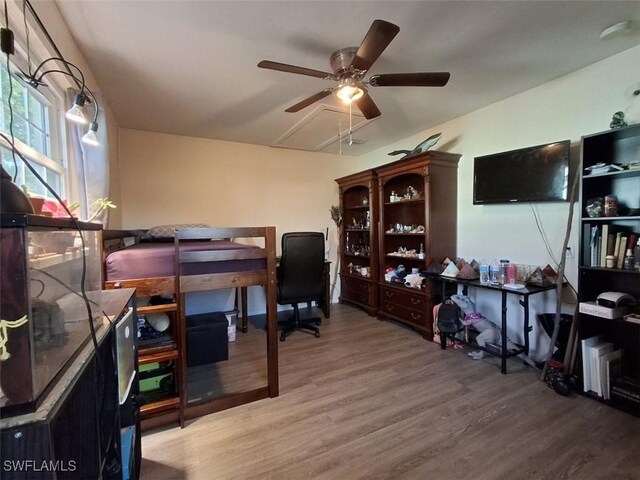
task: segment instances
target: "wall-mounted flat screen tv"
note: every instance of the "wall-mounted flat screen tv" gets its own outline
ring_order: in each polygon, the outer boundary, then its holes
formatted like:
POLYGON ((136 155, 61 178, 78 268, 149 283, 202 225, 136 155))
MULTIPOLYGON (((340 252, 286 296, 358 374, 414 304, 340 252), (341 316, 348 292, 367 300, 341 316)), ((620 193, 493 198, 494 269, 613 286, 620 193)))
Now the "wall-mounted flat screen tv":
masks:
POLYGON ((570 151, 570 140, 557 142, 478 157, 474 158, 474 172, 473 205, 523 202, 535 202, 568 201, 568 191, 570 151))

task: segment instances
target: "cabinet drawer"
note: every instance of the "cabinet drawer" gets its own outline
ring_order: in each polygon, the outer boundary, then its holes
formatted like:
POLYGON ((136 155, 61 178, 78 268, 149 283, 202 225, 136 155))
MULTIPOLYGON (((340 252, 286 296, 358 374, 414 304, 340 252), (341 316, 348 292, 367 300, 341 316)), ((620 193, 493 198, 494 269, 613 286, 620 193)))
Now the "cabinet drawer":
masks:
POLYGON ((349 301, 365 305, 369 305, 371 303, 369 294, 366 292, 355 292, 351 290, 343 290, 340 296, 340 300, 349 301))
POLYGON ((381 311, 386 315, 393 317, 397 317, 400 319, 413 324, 424 327, 427 325, 427 317, 426 310, 415 310, 404 305, 383 300, 381 311))
POLYGON ((348 290, 356 292, 363 292, 368 293, 370 290, 371 283, 359 278, 342 275, 342 291, 348 290))
POLYGON ((358 303, 365 305, 373 305, 374 299, 374 284, 357 278, 343 276, 341 286, 341 299, 358 303))
POLYGON ((402 305, 409 308, 424 311, 427 307, 427 300, 426 296, 422 291, 414 293, 409 291, 405 291, 389 288, 385 288, 384 285, 381 289, 381 303, 390 303, 402 305))

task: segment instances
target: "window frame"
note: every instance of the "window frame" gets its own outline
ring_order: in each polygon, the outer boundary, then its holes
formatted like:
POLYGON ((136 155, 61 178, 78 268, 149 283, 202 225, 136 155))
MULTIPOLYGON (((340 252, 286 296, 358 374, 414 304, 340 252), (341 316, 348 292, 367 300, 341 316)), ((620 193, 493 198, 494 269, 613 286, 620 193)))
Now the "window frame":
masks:
MULTIPOLYGON (((47 107, 46 123, 48 127, 48 145, 49 151, 47 155, 28 145, 14 137, 14 144, 17 150, 30 161, 52 171, 59 176, 60 184, 56 193, 62 198, 67 198, 70 175, 66 152, 66 142, 68 134, 63 112, 64 98, 63 90, 53 78, 55 73, 45 77, 47 86, 43 86, 37 89, 29 85, 16 75, 17 69, 27 70, 27 56, 18 39, 15 40, 15 54, 10 57, 10 64, 11 70, 9 74, 14 80, 19 82, 38 103, 47 107)), ((24 181, 27 167, 23 164, 22 160, 18 159, 18 169, 20 173, 16 179, 17 183, 21 183, 18 178, 24 181)), ((0 143, 10 151, 10 145, 0 137, 0 143)), ((45 198, 55 199, 45 187, 45 198)), ((31 60, 32 68, 39 63, 32 56, 31 60)), ((6 70, 6 59, 2 64, 2 69, 6 70)), ((38 128, 26 119, 31 126, 38 128)), ((9 137, 8 127, 6 132, 9 137)))

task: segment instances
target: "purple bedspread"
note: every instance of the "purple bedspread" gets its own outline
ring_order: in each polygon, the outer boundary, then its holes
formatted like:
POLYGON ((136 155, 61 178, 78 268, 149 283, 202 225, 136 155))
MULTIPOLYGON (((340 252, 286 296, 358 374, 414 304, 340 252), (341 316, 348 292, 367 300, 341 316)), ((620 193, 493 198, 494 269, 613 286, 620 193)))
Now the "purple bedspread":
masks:
MULTIPOLYGON (((105 261, 105 281, 171 276, 175 275, 175 247, 173 243, 140 243, 108 254, 105 261)), ((185 264, 183 274, 219 273, 240 271, 261 270, 266 268, 266 263, 264 259, 251 259, 249 260, 236 260, 189 264, 185 264)), ((217 250, 224 250, 248 248, 255 248, 257 247, 220 240, 211 242, 194 242, 180 245, 181 250, 186 251, 217 250)))

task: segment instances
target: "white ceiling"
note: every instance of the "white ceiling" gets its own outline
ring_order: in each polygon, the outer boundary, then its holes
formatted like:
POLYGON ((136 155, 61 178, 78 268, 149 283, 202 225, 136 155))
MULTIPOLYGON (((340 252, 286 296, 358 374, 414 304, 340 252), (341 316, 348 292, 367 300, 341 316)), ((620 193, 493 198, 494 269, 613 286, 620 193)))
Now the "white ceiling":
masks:
MULTIPOLYGON (((445 88, 407 87, 372 87, 370 93, 383 115, 353 134, 366 143, 343 147, 346 154, 359 155, 572 72, 640 43, 640 1, 284 1, 192 1, 182 0, 94 1, 56 0, 71 33, 88 62, 121 127, 271 146, 315 110, 316 104, 292 115, 283 110, 303 99, 332 85, 331 81, 256 68, 258 61, 266 59, 330 72, 329 55, 341 47, 358 46, 375 18, 398 24, 400 32, 367 74, 399 72, 450 71, 451 79, 445 88), (634 22, 632 33, 600 41, 600 30, 627 19, 634 22)), ((330 95, 320 103, 338 106, 338 101, 330 95)), ((321 151, 338 152, 337 142, 325 146, 321 151)), ((324 126, 325 130, 337 132, 338 126, 324 126)))

